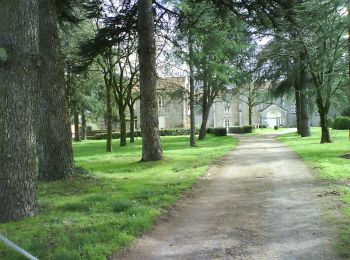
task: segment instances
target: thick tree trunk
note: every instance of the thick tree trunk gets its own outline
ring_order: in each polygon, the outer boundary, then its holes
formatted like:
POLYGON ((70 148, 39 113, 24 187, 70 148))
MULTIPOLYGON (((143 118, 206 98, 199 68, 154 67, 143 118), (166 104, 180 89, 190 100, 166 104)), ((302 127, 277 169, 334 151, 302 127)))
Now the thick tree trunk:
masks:
POLYGON ((112 87, 110 84, 106 84, 106 99, 107 113, 106 117, 107 127, 107 134, 106 151, 108 152, 112 152, 112 130, 112 122, 113 118, 112 109, 112 87))
POLYGON ((86 116, 85 109, 82 109, 81 114, 81 136, 82 140, 86 140, 87 138, 87 125, 86 116))
POLYGON ((189 97, 190 105, 190 146, 193 147, 196 145, 195 136, 196 129, 195 128, 195 109, 194 104, 195 100, 194 99, 194 59, 193 42, 193 38, 191 32, 191 30, 189 30, 189 59, 190 79, 190 99, 189 97))
MULTIPOLYGON (((299 73, 299 77, 300 103, 300 133, 301 137, 307 137, 311 135, 310 128, 309 116, 308 107, 307 85, 306 78, 306 69, 305 67, 301 62, 300 67, 299 73)), ((302 61, 305 59, 303 54, 300 55, 302 61)))
POLYGON ((252 125, 252 106, 250 105, 248 105, 248 110, 249 116, 248 120, 249 118, 249 125, 252 125))
POLYGON ((79 117, 80 115, 78 110, 75 106, 73 114, 74 127, 75 133, 74 137, 74 141, 81 141, 80 134, 80 128, 79 126, 80 122, 79 117))
POLYGON ((39 31, 40 51, 42 59, 42 65, 40 68, 40 82, 38 90, 38 117, 36 121, 37 125, 38 161, 39 167, 39 179, 48 181, 62 179, 72 174, 74 165, 70 123, 64 76, 64 66, 63 61, 59 52, 60 45, 59 40, 57 14, 56 5, 54 0, 39 0, 39 31))
POLYGON ((326 102, 326 104, 323 104, 323 99, 321 95, 320 91, 317 91, 317 96, 316 103, 317 101, 318 110, 320 118, 320 124, 322 133, 321 136, 321 140, 320 142, 321 144, 326 143, 331 143, 330 135, 329 130, 328 124, 328 120, 329 102, 326 102))
POLYGON ((299 85, 297 80, 295 80, 296 83, 294 87, 295 89, 295 96, 296 112, 297 130, 298 135, 302 134, 301 133, 301 121, 300 104, 300 96, 299 85))
POLYGON ((129 106, 130 118, 130 143, 134 143, 135 139, 135 111, 133 105, 131 105, 129 106))
POLYGON ((127 145, 126 126, 126 122, 125 109, 123 107, 119 106, 119 112, 120 130, 120 146, 125 146, 127 145))
POLYGON ((1 1, 0 14, 0 108, 0 222, 18 220, 24 217, 36 215, 37 211, 36 186, 35 146, 34 121, 35 98, 34 94, 38 81, 39 48, 38 43, 38 11, 37 0, 7 0, 1 1))
POLYGON ((204 139, 206 135, 207 122, 209 117, 210 107, 209 103, 207 101, 204 107, 203 106, 202 115, 202 121, 200 130, 199 135, 199 140, 204 140, 204 139))
POLYGON ((155 62, 156 58, 155 53, 156 49, 154 37, 154 22, 153 15, 152 0, 139 0, 138 9, 138 21, 139 43, 138 49, 140 69, 140 93, 141 99, 140 101, 142 142, 142 161, 148 161, 161 160, 163 157, 163 152, 160 141, 159 132, 158 112, 156 94, 156 79, 155 62))

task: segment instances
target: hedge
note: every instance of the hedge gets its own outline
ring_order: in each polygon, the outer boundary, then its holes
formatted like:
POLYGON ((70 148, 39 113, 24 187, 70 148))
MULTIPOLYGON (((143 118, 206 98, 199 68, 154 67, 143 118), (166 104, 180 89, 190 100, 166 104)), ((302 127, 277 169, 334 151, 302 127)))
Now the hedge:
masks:
MULTIPOLYGON (((177 128, 173 129, 163 129, 159 130, 159 132, 160 136, 174 136, 189 135, 190 133, 190 129, 188 128, 177 128)), ((105 131, 102 133, 97 133, 93 135, 89 134, 91 135, 86 138, 89 140, 102 140, 107 138, 107 134, 105 131)), ((112 138, 114 139, 118 139, 120 138, 120 134, 119 132, 115 132, 112 134, 112 138)), ((135 131, 135 137, 141 137, 141 131, 135 131)), ((199 134, 199 130, 200 129, 196 128, 196 134, 199 134)), ((130 137, 130 132, 127 132, 127 137, 130 137)))
POLYGON ((350 129, 350 117, 343 117, 339 116, 335 118, 333 122, 332 127, 333 129, 342 130, 346 130, 350 129))
POLYGON ((246 125, 248 126, 237 126, 229 127, 229 133, 234 133, 238 134, 251 133, 253 132, 253 126, 252 126, 246 125))

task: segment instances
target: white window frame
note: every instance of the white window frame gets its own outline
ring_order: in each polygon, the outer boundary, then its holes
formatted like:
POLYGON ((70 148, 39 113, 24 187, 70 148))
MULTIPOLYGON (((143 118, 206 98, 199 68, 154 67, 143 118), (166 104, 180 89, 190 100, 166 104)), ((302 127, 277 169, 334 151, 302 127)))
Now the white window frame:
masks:
POLYGON ((224 121, 224 127, 226 127, 226 128, 230 127, 230 123, 231 123, 229 118, 225 118, 224 121))

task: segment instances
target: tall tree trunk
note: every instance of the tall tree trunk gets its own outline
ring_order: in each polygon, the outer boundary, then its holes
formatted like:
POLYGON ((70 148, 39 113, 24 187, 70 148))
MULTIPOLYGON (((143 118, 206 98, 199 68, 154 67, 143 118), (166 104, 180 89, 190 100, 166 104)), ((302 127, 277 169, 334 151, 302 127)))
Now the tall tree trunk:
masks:
POLYGON ((208 103, 207 103, 205 107, 203 108, 202 117, 202 121, 200 130, 199 135, 199 140, 204 140, 204 139, 206 135, 206 128, 209 115, 210 109, 210 107, 208 103))
POLYGON ((38 84, 39 51, 37 30, 38 26, 38 11, 37 0, 7 0, 1 1, 0 16, 0 105, 0 222, 18 220, 24 217, 32 216, 37 213, 36 184, 35 146, 34 121, 35 98, 34 93, 38 84))
POLYGON ((154 37, 154 22, 153 15, 152 0, 139 0, 138 9, 138 21, 139 43, 138 49, 140 69, 140 93, 141 99, 140 101, 142 142, 142 161, 150 161, 161 160, 163 157, 163 152, 160 141, 159 132, 158 112, 156 94, 156 77, 155 62, 156 58, 155 53, 156 49, 154 37))
POLYGON ((252 105, 248 105, 248 110, 249 116, 248 121, 249 119, 249 125, 252 125, 252 105))
POLYGON ((301 133, 301 121, 300 104, 300 94, 299 85, 297 80, 296 78, 294 87, 295 89, 295 96, 296 112, 297 130, 298 135, 302 134, 301 133))
POLYGON ((119 112, 120 130, 120 146, 126 146, 127 144, 126 138, 127 140, 126 131, 126 122, 125 109, 122 105, 118 106, 119 112))
POLYGON ((112 87, 108 82, 106 85, 106 99, 107 113, 106 117, 107 125, 107 134, 106 151, 108 152, 112 152, 112 130, 112 122, 113 118, 112 109, 112 87))
POLYGON ((79 124, 80 122, 79 117, 80 115, 78 110, 75 106, 74 108, 73 117, 75 133, 74 137, 74 141, 81 141, 80 134, 80 129, 79 124))
MULTIPOLYGON (((301 63, 300 64, 299 74, 299 78, 300 102, 300 133, 301 137, 307 137, 311 135, 310 128, 309 116, 308 107, 307 85, 306 78, 306 70, 305 66, 301 63)), ((300 57, 302 61, 305 60, 305 54, 301 53, 300 57)))
POLYGON ((190 146, 193 147, 196 145, 195 136, 196 129, 195 128, 195 115, 194 96, 194 59, 193 42, 193 38, 192 33, 190 28, 189 33, 189 59, 190 79, 190 128, 190 146))
POLYGON ((81 135, 82 140, 86 140, 87 138, 87 125, 86 116, 85 109, 82 109, 81 114, 81 131, 82 137, 81 135))
POLYGON ((130 143, 134 143, 135 139, 135 111, 133 105, 131 105, 133 104, 129 105, 130 118, 130 143))
POLYGON ((58 25, 56 5, 55 0, 39 0, 39 31, 40 51, 42 58, 42 65, 40 68, 40 82, 38 90, 38 103, 37 136, 38 152, 39 178, 46 181, 63 179, 72 174, 74 165, 70 122, 66 92, 64 73, 64 66, 62 58, 59 52, 60 47, 58 31, 58 25))
POLYGON ((326 101, 324 105, 323 103, 323 99, 321 95, 320 90, 317 90, 317 96, 316 103, 317 101, 318 110, 320 117, 320 124, 322 133, 321 136, 321 140, 320 142, 321 144, 326 143, 331 143, 330 135, 329 130, 328 124, 328 120, 329 102, 326 101))

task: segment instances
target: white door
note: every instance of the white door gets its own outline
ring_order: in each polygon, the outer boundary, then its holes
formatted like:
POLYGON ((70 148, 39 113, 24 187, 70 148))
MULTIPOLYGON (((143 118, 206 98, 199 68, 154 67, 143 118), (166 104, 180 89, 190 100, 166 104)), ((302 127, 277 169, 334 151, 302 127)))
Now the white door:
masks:
POLYGON ((165 116, 160 116, 158 117, 159 123, 159 129, 164 129, 166 125, 165 116))
POLYGON ((272 128, 277 125, 277 118, 267 118, 267 123, 270 128, 272 128))

